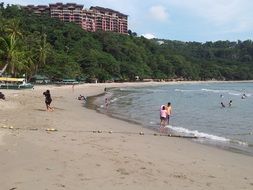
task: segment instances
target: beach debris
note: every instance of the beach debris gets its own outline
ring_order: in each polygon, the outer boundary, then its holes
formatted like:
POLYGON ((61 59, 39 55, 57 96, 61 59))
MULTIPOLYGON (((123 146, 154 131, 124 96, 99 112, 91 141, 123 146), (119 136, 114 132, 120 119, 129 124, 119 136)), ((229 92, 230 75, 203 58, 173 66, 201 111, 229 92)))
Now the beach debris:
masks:
POLYGON ((109 132, 111 135, 113 131, 109 131, 109 132))
POLYGON ((102 133, 102 131, 100 130, 97 131, 98 133, 102 133))
POLYGON ((57 129, 53 128, 47 128, 46 131, 55 131, 53 132, 58 131, 57 129))
POLYGON ((29 130, 34 130, 34 131, 39 129, 37 128, 29 128, 29 130))
POLYGON ((93 133, 97 133, 97 131, 92 131, 93 133))
POLYGON ((14 190, 18 188, 16 187, 12 187, 14 188, 10 188, 9 190, 14 190))
POLYGON ((14 129, 14 127, 12 126, 8 126, 5 125, 1 126, 1 128, 8 129, 14 129))
POLYGON ((155 136, 157 136, 157 133, 152 134, 155 136))
POLYGON ((144 133, 143 132, 139 132, 139 135, 144 135, 144 133))
POLYGON ((173 134, 168 134, 169 137, 173 136, 171 135, 173 134))
POLYGON ((5 125, 3 125, 2 128, 9 128, 5 125))

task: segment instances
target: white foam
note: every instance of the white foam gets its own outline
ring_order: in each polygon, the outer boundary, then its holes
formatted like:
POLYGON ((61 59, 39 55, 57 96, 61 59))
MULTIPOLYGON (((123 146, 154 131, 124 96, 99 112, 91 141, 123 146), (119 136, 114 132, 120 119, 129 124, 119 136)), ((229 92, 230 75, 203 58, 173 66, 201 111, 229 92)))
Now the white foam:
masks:
POLYGON ((224 137, 221 137, 205 133, 201 132, 200 132, 196 130, 191 131, 191 130, 180 127, 166 126, 169 128, 177 132, 191 135, 201 138, 204 138, 217 141, 229 142, 230 140, 224 137))
POLYGON ((180 92, 198 92, 202 90, 194 90, 180 89, 175 89, 175 91, 180 92))
POLYGON ((237 96, 241 96, 241 93, 230 92, 227 94, 237 96))
POLYGON ((246 146, 250 146, 249 145, 247 142, 238 141, 236 142, 240 145, 246 146))
POLYGON ((118 100, 118 98, 114 98, 109 101, 112 102, 112 103, 118 100))
POLYGON ((208 92, 221 93, 225 93, 230 91, 228 90, 220 90, 212 89, 208 89, 202 88, 204 89, 200 89, 203 91, 208 92))

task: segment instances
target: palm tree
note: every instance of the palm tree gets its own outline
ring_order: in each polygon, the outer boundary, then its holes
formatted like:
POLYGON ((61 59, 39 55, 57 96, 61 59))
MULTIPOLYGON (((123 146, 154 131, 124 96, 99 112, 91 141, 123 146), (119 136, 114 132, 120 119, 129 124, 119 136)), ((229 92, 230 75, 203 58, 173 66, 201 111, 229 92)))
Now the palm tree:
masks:
POLYGON ((23 74, 25 73, 29 80, 34 73, 35 67, 34 59, 33 61, 31 54, 30 56, 30 52, 21 51, 23 52, 19 52, 17 57, 18 57, 17 63, 19 64, 16 64, 16 71, 18 71, 18 72, 23 74))
POLYGON ((17 46, 18 37, 22 37, 22 35, 20 31, 19 30, 19 21, 15 20, 10 20, 12 21, 8 22, 4 30, 4 32, 8 35, 2 36, 0 36, 0 55, 2 55, 3 61, 5 65, 1 71, 1 75, 10 65, 10 70, 12 75, 15 75, 15 68, 18 63, 19 65, 18 56, 18 44, 17 46))
POLYGON ((47 44, 47 39, 46 41, 47 36, 44 32, 41 37, 41 38, 38 50, 38 64, 36 65, 35 72, 36 74, 38 71, 39 67, 41 67, 41 66, 46 64, 46 60, 47 56, 50 51, 50 46, 48 42, 47 44))
POLYGON ((11 19, 13 20, 8 21, 7 26, 5 30, 6 33, 14 40, 19 37, 23 38, 22 37, 22 33, 20 31, 20 21, 16 19, 11 19))
POLYGON ((3 61, 4 65, 5 64, 4 68, 2 72, 3 73, 8 66, 11 65, 11 73, 14 74, 14 67, 15 57, 14 59, 16 52, 16 41, 11 39, 10 37, 0 37, 0 55, 2 55, 3 61))

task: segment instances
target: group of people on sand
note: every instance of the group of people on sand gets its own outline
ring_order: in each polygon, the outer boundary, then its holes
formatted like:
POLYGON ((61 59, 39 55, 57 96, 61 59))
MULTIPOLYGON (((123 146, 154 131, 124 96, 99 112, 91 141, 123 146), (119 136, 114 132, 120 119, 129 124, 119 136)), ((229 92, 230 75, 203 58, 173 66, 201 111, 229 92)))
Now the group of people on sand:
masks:
POLYGON ((167 105, 162 105, 160 108, 160 132, 164 132, 166 124, 167 125, 169 125, 170 117, 172 113, 172 107, 170 102, 168 102, 167 105))

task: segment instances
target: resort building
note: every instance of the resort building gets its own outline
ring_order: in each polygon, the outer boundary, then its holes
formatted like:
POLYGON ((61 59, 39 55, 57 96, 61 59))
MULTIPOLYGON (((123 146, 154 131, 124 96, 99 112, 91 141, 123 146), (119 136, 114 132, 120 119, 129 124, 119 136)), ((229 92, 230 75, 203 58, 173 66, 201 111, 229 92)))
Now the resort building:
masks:
POLYGON ((83 5, 79 5, 75 3, 69 3, 65 4, 61 3, 57 3, 53 4, 49 4, 49 6, 43 5, 33 6, 35 5, 29 5, 24 8, 31 11, 37 14, 49 14, 53 18, 57 18, 65 22, 73 22, 81 26, 84 30, 93 32, 96 31, 110 31, 124 34, 128 34, 128 16, 117 11, 110 9, 96 6, 89 9, 83 9, 83 5))
POLYGON ((25 9, 33 11, 35 14, 42 14, 49 13, 49 7, 45 5, 40 5, 36 6, 32 5, 27 5, 29 6, 24 7, 25 9))

